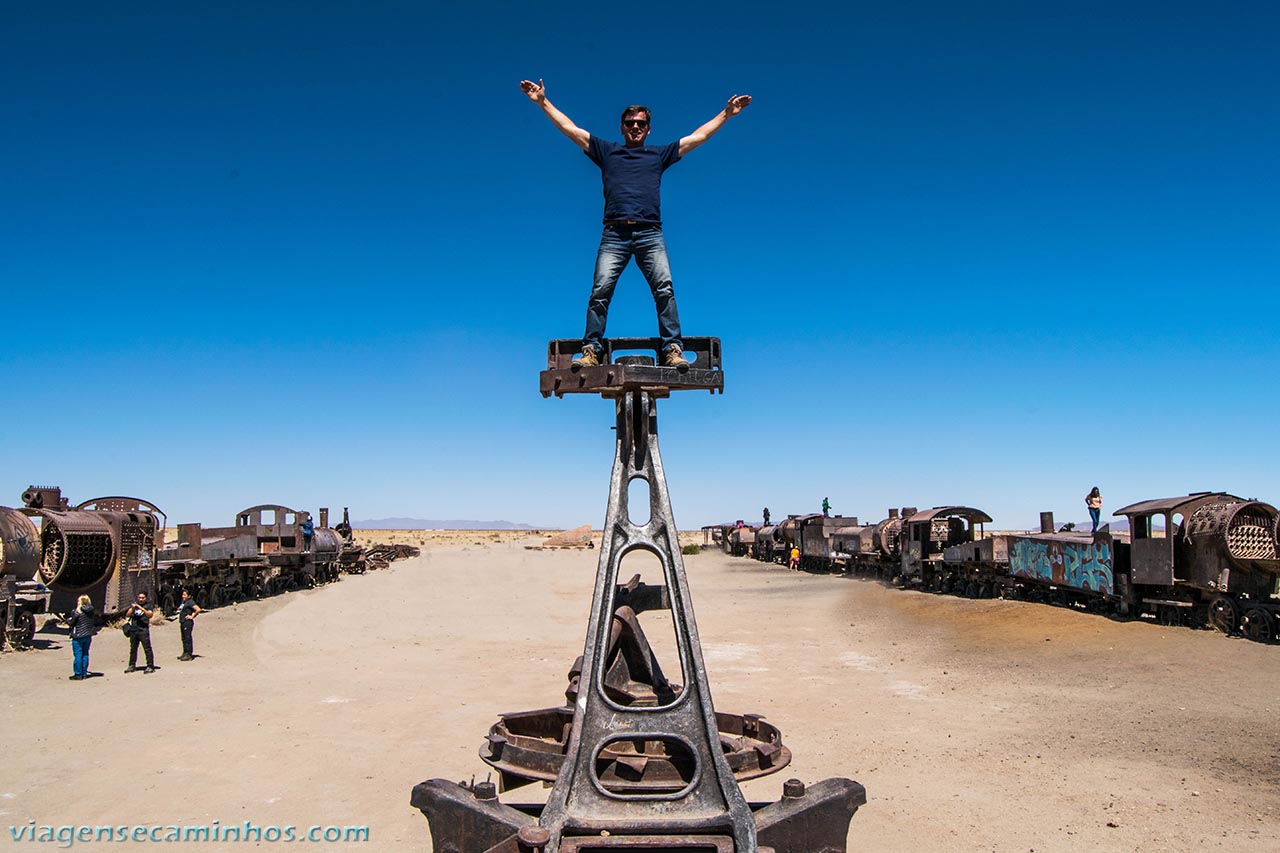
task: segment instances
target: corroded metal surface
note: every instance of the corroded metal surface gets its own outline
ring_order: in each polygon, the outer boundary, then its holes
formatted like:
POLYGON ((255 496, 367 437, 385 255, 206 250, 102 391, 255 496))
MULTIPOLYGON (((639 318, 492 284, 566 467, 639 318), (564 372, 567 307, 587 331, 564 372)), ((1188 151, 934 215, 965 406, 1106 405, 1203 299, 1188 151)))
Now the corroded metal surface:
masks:
POLYGON ((40 565, 40 554, 38 546, 38 533, 28 517, 16 510, 6 507, 0 507, 0 576, 11 577, 20 582, 30 581, 35 577, 40 565))
MULTIPOLYGON (((487 737, 480 756, 499 771, 504 790, 536 781, 555 780, 545 806, 513 806, 498 802, 495 784, 429 780, 414 787, 410 802, 428 818, 434 849, 442 853, 578 853, 625 850, 732 853, 843 853, 851 817, 866 800, 863 786, 846 779, 825 780, 807 791, 799 780, 789 780, 778 804, 747 804, 737 780, 775 772, 791 760, 778 730, 756 715, 727 715, 714 710, 657 441, 656 400, 678 389, 719 390, 719 342, 715 339, 685 339, 697 356, 688 372, 654 367, 649 356, 620 356, 622 362, 577 370, 571 363, 580 341, 552 341, 541 381, 543 395, 592 391, 616 402, 615 455, 606 520, 584 653, 570 672, 566 707, 503 715, 487 737), (669 610, 684 685, 668 679, 643 631, 640 615, 656 608, 669 610), (622 558, 633 552, 648 552, 661 564, 662 584, 644 584, 638 576, 620 584, 622 558), (637 479, 647 483, 648 506, 632 520, 629 485, 637 479)), ((612 361, 618 347, 656 349, 657 339, 613 340, 605 361, 612 361)))
POLYGON ((657 445, 655 401, 646 391, 629 391, 616 401, 616 445, 611 490, 582 670, 584 683, 578 696, 565 761, 539 823, 552 834, 548 850, 556 853, 561 837, 591 833, 633 834, 702 832, 731 835, 738 850, 755 849, 754 823, 719 743, 719 736, 673 517, 657 445), (610 635, 615 613, 614 599, 623 557, 637 549, 656 555, 662 564, 682 665, 688 683, 670 700, 660 696, 654 704, 627 705, 605 690, 610 635), (681 787, 674 791, 633 792, 604 779, 597 758, 606 747, 658 741, 681 756, 675 762, 681 787), (631 521, 628 485, 637 478, 648 482, 647 524, 637 525, 631 521))
POLYGON ((37 543, 39 562, 36 580, 43 584, 48 596, 44 609, 59 613, 70 612, 80 594, 88 594, 101 615, 110 616, 120 612, 139 592, 154 593, 156 536, 163 513, 153 504, 142 499, 119 496, 96 498, 72 507, 57 486, 30 486, 22 495, 24 506, 19 512, 38 523, 39 531, 37 543))
MULTIPOLYGON (((566 706, 504 715, 492 726, 480 751, 480 757, 500 772, 503 791, 537 781, 554 782, 564 764, 579 698, 584 659, 580 657, 569 672, 566 706)), ((657 707, 675 702, 683 690, 668 680, 642 629, 638 613, 667 607, 666 588, 647 585, 637 575, 615 592, 616 604, 604 668, 603 693, 611 701, 629 707, 657 707)), ((658 793, 679 791, 684 785, 679 759, 659 739, 614 741, 596 755, 596 774, 614 790, 658 793)), ((791 751, 782 743, 780 731, 757 714, 740 715, 715 712, 720 745, 735 779, 740 782, 780 771, 791 761, 791 751)))
POLYGON ((644 390, 652 397, 665 397, 673 390, 706 390, 714 394, 723 391, 719 338, 684 338, 684 355, 692 362, 688 368, 681 370, 657 365, 661 358, 661 338, 614 338, 605 341, 605 350, 599 366, 580 368, 572 359, 581 352, 581 339, 563 339, 551 341, 548 346, 547 367, 540 375, 540 391, 544 397, 578 393, 600 394, 610 397, 637 390, 644 390))

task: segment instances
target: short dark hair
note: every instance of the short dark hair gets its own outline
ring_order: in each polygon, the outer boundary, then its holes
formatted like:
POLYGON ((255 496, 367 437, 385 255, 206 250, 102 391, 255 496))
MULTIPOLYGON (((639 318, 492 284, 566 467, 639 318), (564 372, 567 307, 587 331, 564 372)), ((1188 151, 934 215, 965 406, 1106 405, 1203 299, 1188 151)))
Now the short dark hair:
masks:
POLYGON ((643 113, 646 121, 651 122, 651 110, 646 106, 637 104, 626 107, 621 113, 620 121, 625 121, 628 116, 638 113, 643 113))

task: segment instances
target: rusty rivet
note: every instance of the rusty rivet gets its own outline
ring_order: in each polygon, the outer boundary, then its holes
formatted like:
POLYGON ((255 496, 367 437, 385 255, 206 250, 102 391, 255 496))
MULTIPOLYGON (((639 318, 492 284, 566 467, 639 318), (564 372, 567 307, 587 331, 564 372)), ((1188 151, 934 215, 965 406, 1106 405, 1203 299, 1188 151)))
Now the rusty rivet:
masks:
POLYGON ((805 785, 801 780, 793 778, 785 781, 783 788, 783 796, 787 798, 799 798, 805 795, 805 785))
POLYGON ((518 830, 517 837, 518 841, 523 844, 539 848, 540 849, 549 843, 551 836, 549 831, 541 826, 533 825, 527 825, 522 827, 518 830))
POLYGON ((497 798, 497 794, 496 785, 490 781, 476 783, 474 787, 474 794, 477 799, 482 800, 492 800, 497 798))

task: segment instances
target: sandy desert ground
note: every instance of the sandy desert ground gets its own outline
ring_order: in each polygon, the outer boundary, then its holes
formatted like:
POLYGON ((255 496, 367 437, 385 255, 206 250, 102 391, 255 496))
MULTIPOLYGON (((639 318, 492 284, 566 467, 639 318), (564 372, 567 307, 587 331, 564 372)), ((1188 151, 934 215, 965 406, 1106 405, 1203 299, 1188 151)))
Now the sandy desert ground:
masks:
MULTIPOLYGON (((724 711, 762 713, 779 726, 796 759, 787 771, 744 785, 749 800, 775 800, 785 778, 852 777, 867 786, 869 802, 853 819, 849 850, 1066 851, 1280 850, 1280 649, 1195 631, 1107 619, 1028 603, 967 600, 889 589, 876 581, 804 574, 710 551, 685 557, 714 698, 724 711)), ((92 644, 91 669, 105 676, 72 683, 69 641, 55 630, 38 634, 40 649, 0 656, 5 708, 5 755, 0 772, 0 837, 6 850, 49 849, 57 845, 12 842, 9 826, 139 824, 369 825, 369 843, 321 845, 334 850, 431 850, 426 822, 408 803, 412 785, 427 778, 484 776, 477 748, 497 713, 551 706, 562 700, 566 671, 581 649, 598 551, 526 551, 529 533, 467 533, 408 533, 425 541, 423 556, 318 589, 209 611, 196 624, 197 661, 180 664, 177 625, 153 628, 160 672, 123 675, 127 644, 119 631, 105 630, 92 644)), ((653 577, 657 560, 637 553, 623 566, 653 577)), ((202 849, 241 849, 247 845, 207 845, 202 849)))

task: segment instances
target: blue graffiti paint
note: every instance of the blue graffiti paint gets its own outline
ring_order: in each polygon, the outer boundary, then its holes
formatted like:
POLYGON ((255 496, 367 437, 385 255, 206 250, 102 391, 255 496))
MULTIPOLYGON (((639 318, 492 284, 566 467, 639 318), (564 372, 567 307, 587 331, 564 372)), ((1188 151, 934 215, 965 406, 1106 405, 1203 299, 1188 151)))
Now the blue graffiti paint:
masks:
POLYGON ((1016 576, 1109 595, 1114 594, 1113 559, 1110 539, 1086 542, 1010 537, 1010 572, 1016 576))

